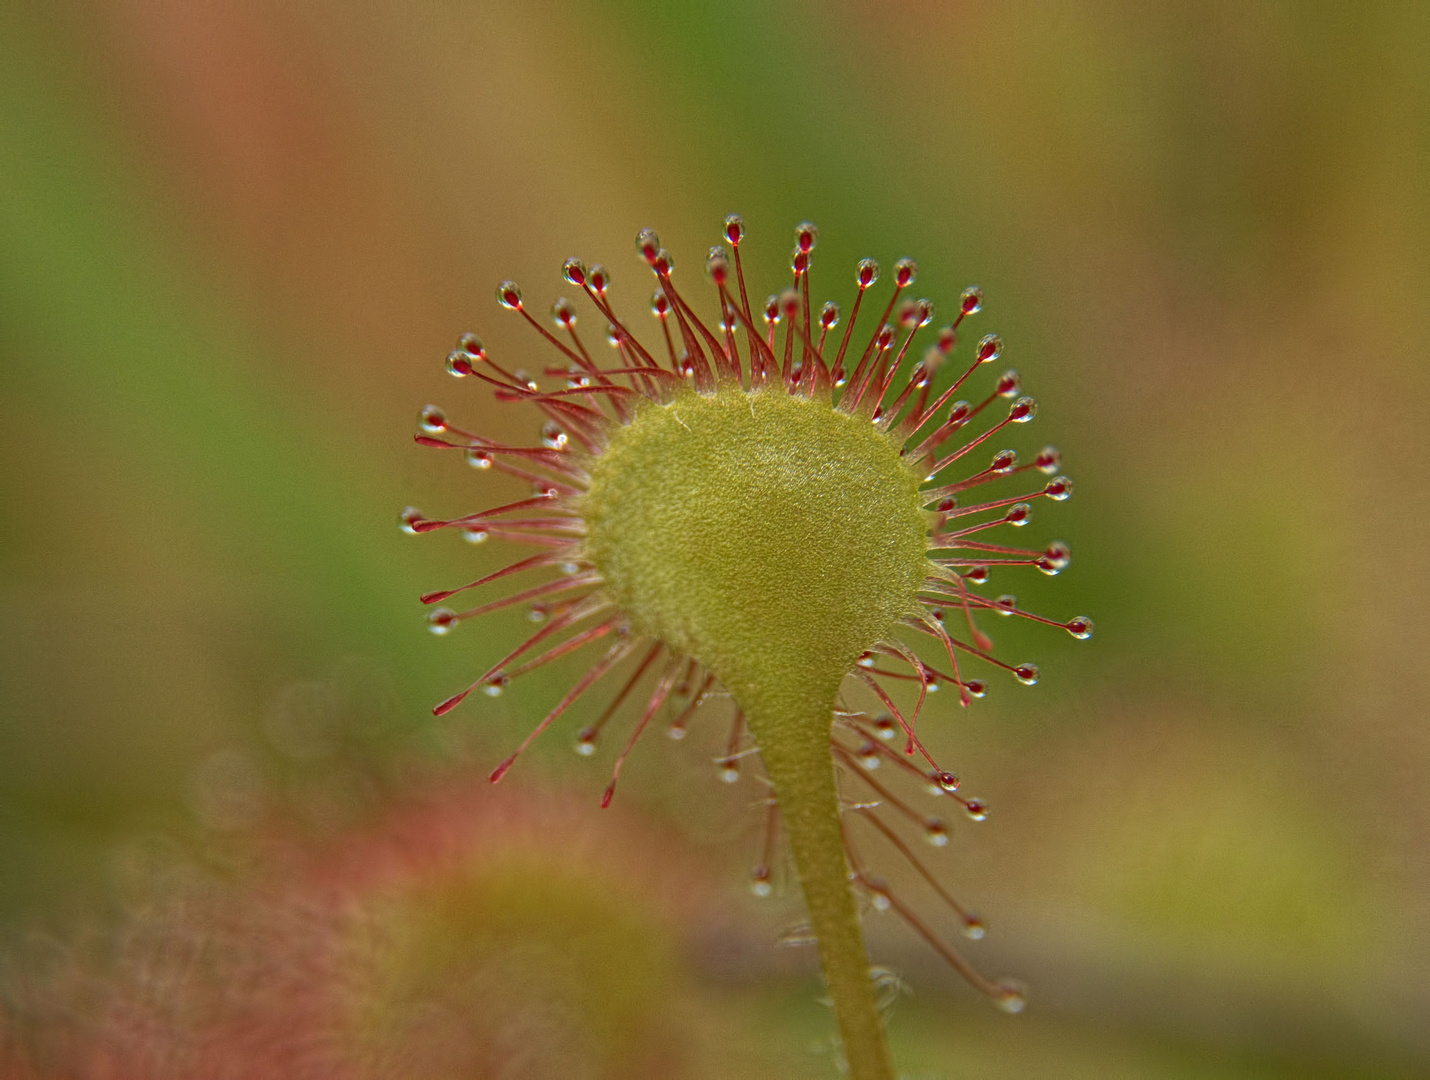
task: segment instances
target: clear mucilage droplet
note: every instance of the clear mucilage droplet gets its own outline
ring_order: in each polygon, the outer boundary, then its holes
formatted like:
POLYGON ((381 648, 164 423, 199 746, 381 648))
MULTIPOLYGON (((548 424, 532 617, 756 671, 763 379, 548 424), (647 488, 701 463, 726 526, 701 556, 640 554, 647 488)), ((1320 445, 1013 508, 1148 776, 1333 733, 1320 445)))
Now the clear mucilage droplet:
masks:
POLYGON ((989 363, 999 358, 1003 348, 1003 340, 997 334, 988 334, 978 342, 975 355, 979 363, 989 363))
POLYGON ((743 238, 745 230, 744 222, 741 216, 737 214, 729 214, 724 221, 724 234, 729 243, 733 246, 738 246, 743 238))
POLYGON ((1019 1014, 1025 1009, 1027 1001, 1027 991, 1025 986, 1020 982, 1010 979, 1001 979, 998 984, 1001 992, 993 999, 995 1005, 1003 1011, 1012 1014, 1019 1014))
POLYGON ((508 280, 501 283, 497 288, 496 295, 501 306, 510 310, 519 310, 522 305, 522 295, 519 287, 514 281, 508 280))
POLYGON ((706 272, 717 286, 725 284, 728 278, 729 264, 724 246, 717 245, 711 247, 707 256, 706 265, 706 272))
POLYGON ((770 896, 773 890, 770 869, 761 865, 752 871, 750 881, 750 889, 753 895, 762 898, 770 896))
POLYGON ((775 942, 777 947, 794 947, 816 945, 818 940, 811 925, 807 922, 801 922, 788 928, 777 937, 775 942))
POLYGON ((426 616, 426 620, 429 630, 434 634, 440 636, 448 634, 456 625, 456 613, 449 609, 444 607, 432 609, 426 616))
POLYGON ((970 799, 965 804, 965 811, 968 817, 973 821, 980 822, 986 820, 989 812, 987 806, 981 800, 975 799, 970 799))
POLYGON ((962 292, 960 306, 963 315, 970 315, 978 313, 982 308, 984 297, 982 290, 977 285, 971 285, 962 292))
POLYGON ((1044 495, 1057 501, 1063 501, 1071 496, 1073 488, 1072 480, 1065 476, 1059 476, 1045 484, 1044 495))
POLYGON ((793 290, 787 290, 780 294, 779 301, 782 313, 785 318, 793 322, 799 311, 799 295, 793 290))
POLYGON ((402 531, 410 535, 416 535, 418 531, 415 524, 425 519, 425 515, 418 508, 409 506, 403 509, 398 516, 399 525, 402 531))
POLYGON ((559 298, 553 303, 551 313, 553 321, 559 328, 570 329, 576 325, 576 314, 575 309, 571 302, 565 298, 559 298))
POLYGON ((421 430, 430 434, 439 433, 447 429, 447 419, 443 410, 435 405, 427 405, 420 410, 418 420, 421 430))
POLYGON ((924 838, 931 846, 944 847, 949 843, 949 831, 945 823, 940 819, 931 817, 926 820, 924 826, 924 838))
POLYGON ((549 449, 561 450, 565 448, 568 442, 568 435, 560 426, 553 421, 549 421, 542 426, 541 437, 542 445, 549 449))

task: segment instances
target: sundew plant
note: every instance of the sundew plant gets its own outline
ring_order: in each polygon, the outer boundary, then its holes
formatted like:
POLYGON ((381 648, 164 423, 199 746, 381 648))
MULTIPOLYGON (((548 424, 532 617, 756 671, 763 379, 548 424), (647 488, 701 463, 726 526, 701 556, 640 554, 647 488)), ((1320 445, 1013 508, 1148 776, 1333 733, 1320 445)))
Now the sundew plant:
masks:
POLYGON ((544 418, 539 446, 506 446, 455 426, 435 405, 421 411, 419 444, 458 451, 477 469, 496 469, 532 484, 528 498, 443 520, 404 510, 401 525, 412 534, 455 529, 476 543, 490 538, 530 546, 536 552, 474 582, 424 595, 429 606, 490 586, 521 585, 466 610, 434 605, 427 622, 437 634, 498 609, 529 603, 540 625, 529 638, 433 711, 445 715, 476 690, 498 695, 511 679, 578 650, 589 650, 591 665, 490 778, 501 781, 525 749, 587 693, 615 691, 599 720, 577 733, 577 749, 589 754, 624 701, 644 689, 600 805, 609 805, 626 758, 656 716, 669 715, 672 736, 727 697, 733 706, 724 776, 735 779, 743 762, 759 763, 771 789, 765 848, 751 887, 766 894, 781 829, 800 882, 851 1074, 858 1080, 889 1080, 893 1075, 860 926, 861 905, 894 911, 977 988, 1010 1012, 1023 1008, 1018 984, 985 978, 950 945, 938 925, 874 873, 874 850, 907 860, 965 937, 981 938, 983 924, 957 902, 916 852, 909 826, 936 848, 948 843, 947 824, 918 810, 896 790, 906 776, 981 821, 988 813, 924 747, 917 725, 929 694, 943 687, 965 706, 988 691, 985 675, 1036 684, 1037 666, 998 658, 979 621, 990 613, 1028 618, 1087 639, 1093 623, 1082 615, 1061 622, 1020 609, 1014 596, 983 592, 994 572, 1060 572, 1070 561, 1067 545, 1011 546, 1003 535, 1030 522, 1033 500, 1065 501, 1073 490, 1051 446, 1025 461, 992 441, 1035 418, 1036 405, 1012 370, 975 392, 975 373, 1001 356, 1001 339, 984 335, 946 389, 934 389, 955 351, 962 324, 983 305, 976 286, 962 292, 955 316, 913 360, 915 339, 934 321, 932 301, 909 297, 918 269, 908 258, 894 265, 892 294, 880 303, 871 295, 882 275, 873 259, 858 263, 848 320, 834 302, 812 306, 810 269, 818 231, 808 222, 796 228, 791 287, 753 307, 740 257, 745 224, 731 215, 704 267, 714 291, 705 319, 675 283, 673 259, 650 229, 640 232, 636 248, 654 275, 658 344, 645 346, 615 311, 607 269, 569 259, 563 275, 594 309, 609 351, 599 363, 568 299, 554 302, 550 325, 530 312, 515 282, 500 284, 496 299, 540 334, 552 364, 535 375, 498 363, 475 335, 464 335, 446 363, 450 374, 488 384, 498 401, 532 408, 544 418), (1039 482, 1015 495, 986 497, 983 486, 1031 472, 1039 482))

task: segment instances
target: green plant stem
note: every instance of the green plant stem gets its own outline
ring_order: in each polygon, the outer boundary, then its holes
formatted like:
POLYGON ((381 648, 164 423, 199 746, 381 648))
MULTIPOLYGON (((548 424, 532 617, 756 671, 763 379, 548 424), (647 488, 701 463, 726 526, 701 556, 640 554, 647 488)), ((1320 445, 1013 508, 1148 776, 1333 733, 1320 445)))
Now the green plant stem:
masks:
POLYGON ((789 693, 773 701, 742 702, 765 767, 774 786, 786 834, 803 889, 812 928, 817 940, 828 991, 833 1003, 852 1080, 893 1080, 895 1076, 869 973, 868 960, 849 880, 830 746, 833 699, 821 707, 807 696, 789 693))

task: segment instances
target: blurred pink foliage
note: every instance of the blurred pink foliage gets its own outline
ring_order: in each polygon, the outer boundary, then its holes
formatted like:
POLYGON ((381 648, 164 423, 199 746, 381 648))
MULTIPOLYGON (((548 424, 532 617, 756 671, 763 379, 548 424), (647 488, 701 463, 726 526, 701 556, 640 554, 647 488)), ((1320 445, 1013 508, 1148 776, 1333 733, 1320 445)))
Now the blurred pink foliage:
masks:
POLYGON ((6 1077, 99 1080, 434 1077, 601 1077, 689 1075, 678 1023, 681 1007, 673 957, 676 931, 709 913, 710 898, 697 871, 653 828, 617 811, 597 817, 586 803, 529 788, 494 794, 487 786, 455 784, 394 809, 375 826, 340 837, 317 850, 274 840, 261 874, 229 882, 191 868, 175 872, 113 932, 52 949, 48 964, 27 966, 28 976, 12 984, 13 1008, 0 1029, 0 1059, 6 1077))

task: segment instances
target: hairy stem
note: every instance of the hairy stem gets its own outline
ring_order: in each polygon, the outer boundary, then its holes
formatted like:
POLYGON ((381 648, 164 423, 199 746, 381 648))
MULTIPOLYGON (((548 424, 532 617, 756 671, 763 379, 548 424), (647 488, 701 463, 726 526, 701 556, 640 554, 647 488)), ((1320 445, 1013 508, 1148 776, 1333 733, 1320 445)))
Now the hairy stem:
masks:
POLYGON ((766 769, 773 784, 819 950, 828 991, 835 1008, 845 1055, 853 1080, 894 1080, 894 1071, 876 1004, 859 919, 850 888, 829 742, 834 700, 824 705, 796 693, 774 699, 742 703, 766 769))

